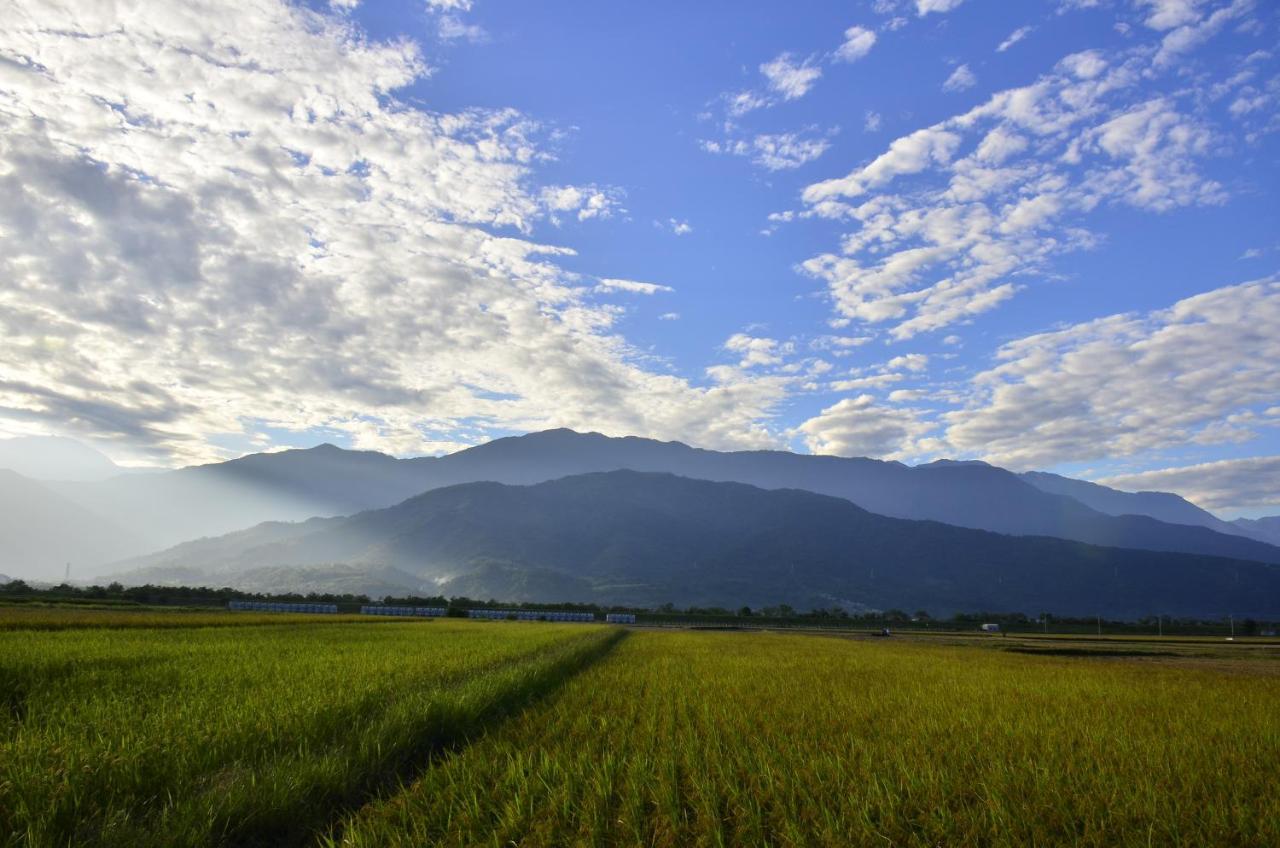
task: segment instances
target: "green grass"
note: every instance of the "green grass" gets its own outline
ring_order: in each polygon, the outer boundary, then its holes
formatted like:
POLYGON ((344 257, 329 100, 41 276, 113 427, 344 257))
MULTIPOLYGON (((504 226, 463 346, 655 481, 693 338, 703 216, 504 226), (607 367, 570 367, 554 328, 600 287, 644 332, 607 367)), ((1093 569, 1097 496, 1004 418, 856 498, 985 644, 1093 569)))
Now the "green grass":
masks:
POLYGON ((464 742, 495 719, 554 686, 608 647, 618 631, 581 625, 512 626, 444 621, 355 626, 298 621, 294 626, 163 629, 78 628, 51 632, 0 632, 0 845, 124 845, 288 844, 304 841, 339 811, 363 802, 398 778, 408 778, 441 751, 464 742))
POLYGON ((651 845, 655 846, 1064 845, 1280 845, 1280 679, 1263 668, 1231 672, 1167 662, 1041 657, 916 641, 863 641, 775 634, 638 632, 549 700, 523 713, 481 741, 444 759, 402 793, 370 805, 330 831, 331 845, 651 845))

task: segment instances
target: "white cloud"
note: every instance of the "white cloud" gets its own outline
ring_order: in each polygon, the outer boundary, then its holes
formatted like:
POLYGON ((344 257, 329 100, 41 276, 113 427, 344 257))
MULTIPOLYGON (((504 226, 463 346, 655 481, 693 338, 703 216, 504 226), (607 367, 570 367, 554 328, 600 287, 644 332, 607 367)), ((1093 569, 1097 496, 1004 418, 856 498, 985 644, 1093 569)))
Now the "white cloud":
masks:
POLYGON ((899 355, 889 360, 884 367, 889 370, 898 369, 902 369, 913 372, 921 372, 927 368, 929 358, 926 354, 912 353, 913 354, 899 355))
POLYGON ((760 337, 754 337, 744 333, 736 333, 725 342, 724 349, 742 356, 739 367, 747 368, 780 364, 783 360, 782 356, 785 347, 772 338, 760 337))
POLYGON ((410 42, 370 42, 343 16, 324 16, 299 5, 259 0, 250 12, 230 2, 94 4, 68 0, 11 0, 0 36, 0 197, 0 418, 19 426, 95 437, 123 458, 198 461, 219 458, 218 439, 322 427, 348 432, 359 446, 417 450, 491 427, 514 429, 567 426, 686 439, 713 446, 766 446, 777 442, 759 423, 787 391, 784 380, 722 373, 707 387, 643 368, 640 355, 611 329, 618 308, 594 301, 556 261, 573 250, 530 242, 526 234, 549 214, 601 217, 618 212, 618 199, 607 188, 536 185, 542 129, 511 109, 432 113, 396 99, 395 92, 429 71, 410 42))
POLYGON ((770 99, 754 91, 748 90, 725 96, 728 113, 733 117, 740 117, 751 111, 770 105, 770 99))
POLYGON ((1199 160, 1216 152, 1214 133, 1199 120, 1188 116, 1171 96, 1142 100, 1143 57, 1113 63, 1092 51, 1067 56, 1047 75, 1029 85, 998 92, 976 108, 895 139, 883 153, 843 177, 812 183, 801 192, 806 208, 798 215, 849 222, 853 229, 842 238, 839 251, 820 254, 799 264, 802 271, 825 282, 839 321, 893 322, 889 337, 901 340, 967 320, 1009 300, 1058 254, 1093 247, 1098 238, 1077 223, 1101 204, 1124 204, 1159 212, 1186 205, 1222 203, 1224 187, 1200 173, 1199 160))
POLYGON ((1030 25, 1017 28, 1004 40, 997 46, 996 52, 1004 52, 1024 39, 1035 29, 1030 25))
MULTIPOLYGON (((1203 20, 1198 17, 1187 19, 1185 23, 1165 35, 1152 64, 1158 68, 1174 64, 1183 55, 1210 39, 1229 22, 1246 14, 1254 8, 1254 0, 1234 0, 1230 4, 1216 10, 1203 20)), ((1184 4, 1175 2, 1162 4, 1172 7, 1180 7, 1184 4)))
POLYGON ((834 57, 837 61, 852 62, 864 57, 870 52, 876 41, 876 36, 873 31, 859 26, 852 26, 845 31, 843 44, 835 51, 834 57))
POLYGON ((1100 75, 1107 68, 1108 64, 1099 52, 1095 50, 1088 50, 1068 55, 1059 61, 1058 67, 1083 80, 1092 79, 1100 75))
POLYGON ((1149 451, 1193 444, 1237 443, 1255 438, 1259 428, 1280 424, 1271 408, 1280 394, 1280 332, 1280 281, 1266 280, 1218 289, 1179 301, 1169 308, 1144 315, 1116 315, 1020 339, 1003 345, 996 356, 1000 364, 972 378, 974 393, 963 409, 947 414, 946 438, 955 450, 1017 468, 1043 467, 1062 463, 1137 455, 1149 451))
POLYGON ((942 129, 926 128, 895 140, 886 152, 864 167, 855 171, 846 177, 817 183, 806 188, 803 193, 803 199, 810 204, 839 196, 854 197, 886 184, 898 176, 920 172, 932 164, 943 164, 950 160, 961 140, 958 135, 942 129))
POLYGON ((752 141, 752 161, 769 170, 780 170, 796 168, 821 156, 830 146, 830 142, 825 138, 805 138, 795 133, 785 133, 776 135, 764 134, 756 136, 752 141))
POLYGON ((862 394, 855 397, 842 399, 801 424, 796 431, 803 439, 809 450, 815 453, 845 456, 864 456, 887 459, 904 459, 916 457, 926 449, 924 439, 934 427, 913 409, 882 405, 871 394, 862 394))
POLYGON ((1204 0, 1136 0, 1136 5, 1141 8, 1145 7, 1148 11, 1144 24, 1150 28, 1157 30, 1166 30, 1196 22, 1200 19, 1204 0))
POLYGON ((594 289, 598 292, 624 292, 647 295, 651 295, 661 292, 671 292, 675 290, 668 286, 658 284, 613 278, 602 278, 594 289))
POLYGON ((1265 456, 1224 460, 1101 478, 1097 482, 1127 491, 1174 491, 1208 510, 1239 510, 1251 507, 1280 506, 1280 456, 1265 456))
POLYGON ((748 141, 743 139, 722 142, 711 140, 700 140, 699 145, 705 151, 711 153, 747 157, 755 164, 771 171, 792 169, 818 158, 830 148, 830 142, 826 137, 807 136, 794 132, 775 134, 760 134, 748 141))
POLYGON ((915 0, 915 3, 918 15, 923 16, 933 12, 942 13, 948 12, 958 7, 964 0, 915 0))
POLYGON ((829 391, 838 392, 859 391, 869 389, 881 389, 894 383, 899 382, 903 379, 903 375, 896 373, 884 373, 833 381, 826 386, 829 391))
POLYGON ((445 41, 463 40, 475 43, 483 43, 488 41, 489 37, 488 33, 481 25, 467 23, 455 15, 440 15, 438 22, 437 33, 445 41))
POLYGON ((760 65, 760 71, 764 76, 770 89, 787 100, 797 99, 805 95, 822 75, 822 71, 809 60, 796 63, 790 53, 783 53, 771 61, 760 65))
POLYGON ((962 91, 972 87, 976 84, 977 80, 976 76, 970 69, 967 64, 962 64, 957 67, 945 81, 942 87, 944 91, 962 91))
MULTIPOLYGON (((622 192, 615 188, 591 186, 548 186, 541 191, 541 203, 553 213, 562 212, 572 213, 580 222, 597 218, 606 219, 626 211, 621 206, 622 192)), ((552 214, 552 221, 559 224, 558 216, 552 214)))
POLYGON ((678 236, 692 233, 694 229, 687 220, 682 220, 672 217, 664 221, 654 221, 654 226, 669 231, 673 234, 678 236))
POLYGON ((865 114, 864 119, 864 132, 875 132, 879 131, 882 125, 882 116, 876 112, 868 110, 865 114))
POLYGON ((661 321, 674 321, 680 319, 680 313, 676 312, 667 312, 658 316, 661 321))

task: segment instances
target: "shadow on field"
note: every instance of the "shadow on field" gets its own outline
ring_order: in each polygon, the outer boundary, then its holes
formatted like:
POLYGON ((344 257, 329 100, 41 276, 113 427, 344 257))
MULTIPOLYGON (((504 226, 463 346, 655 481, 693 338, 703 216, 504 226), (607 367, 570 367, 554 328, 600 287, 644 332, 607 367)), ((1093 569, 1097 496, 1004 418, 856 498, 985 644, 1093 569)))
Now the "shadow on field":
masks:
POLYGON ((343 792, 325 799, 324 815, 310 819, 301 817, 290 822, 288 826, 264 826, 261 822, 222 834, 221 844, 240 846, 288 846, 313 845, 321 834, 340 842, 342 825, 346 818, 362 806, 403 790, 444 756, 472 745, 497 728, 506 720, 554 693, 583 671, 608 655, 629 633, 619 628, 598 644, 585 651, 573 653, 542 670, 524 686, 487 704, 480 719, 463 717, 453 720, 446 715, 426 733, 396 755, 379 774, 343 792))

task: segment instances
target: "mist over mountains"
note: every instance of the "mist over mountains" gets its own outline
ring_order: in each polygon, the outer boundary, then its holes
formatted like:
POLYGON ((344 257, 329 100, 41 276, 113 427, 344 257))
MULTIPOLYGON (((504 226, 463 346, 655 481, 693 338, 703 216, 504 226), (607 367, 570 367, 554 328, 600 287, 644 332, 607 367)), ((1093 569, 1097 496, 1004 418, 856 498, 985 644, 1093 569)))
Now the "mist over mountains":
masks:
POLYGON ((137 579, 163 577, 169 567, 193 568, 234 582, 238 574, 267 566, 308 570, 337 563, 417 576, 421 593, 650 606, 670 601, 679 605, 766 605, 925 608, 936 614, 979 609, 1052 610, 1065 614, 1134 617, 1158 613, 1185 616, 1269 614, 1280 597, 1280 568, 1243 560, 1098 547, 1059 539, 1008 535, 875 515, 843 499, 791 489, 765 490, 743 484, 696 480, 663 473, 616 471, 585 474, 527 486, 482 482, 438 488, 392 507, 338 519, 317 519, 297 524, 271 524, 130 561, 137 579))
MULTIPOLYGON (((912 468, 897 462, 795 454, 778 451, 721 452, 694 448, 678 443, 554 430, 502 439, 442 457, 396 459, 380 453, 344 450, 331 446, 251 455, 232 461, 163 473, 120 477, 100 482, 49 484, 55 491, 140 536, 151 550, 202 536, 222 534, 264 521, 340 515, 389 506, 432 488, 477 481, 530 484, 576 474, 623 469, 674 473, 699 479, 746 483, 764 488, 795 488, 845 498, 873 512, 892 517, 935 520, 954 525, 1020 535, 1046 535, 1092 543, 1280 561, 1280 551, 1245 538, 1224 521, 1211 528, 1199 517, 1196 524, 1162 522, 1148 514, 1127 515, 1103 511, 1074 497, 1046 489, 1050 475, 1028 479, 983 463, 938 462, 912 468)), ((1151 499, 1082 484, 1118 496, 1107 501, 1143 509, 1151 499)), ((1158 511, 1168 515, 1167 498, 1182 502, 1188 515, 1203 512, 1172 494, 1159 500, 1158 511)))
MULTIPOLYGON (((400 458, 331 446, 251 455, 232 461, 165 472, 39 483, 13 474, 0 477, 0 494, 46 518, 8 521, 0 563, 7 571, 60 577, 61 564, 71 561, 77 575, 126 573, 135 581, 226 583, 259 590, 307 587, 390 593, 426 588, 513 599, 629 598, 628 603, 676 601, 663 590, 710 603, 717 591, 745 598, 754 592, 735 583, 723 558, 741 547, 750 527, 727 524, 724 516, 702 512, 703 531, 681 535, 669 516, 654 524, 654 512, 629 507, 627 485, 656 487, 647 475, 612 478, 606 472, 633 471, 754 487, 780 497, 770 508, 792 507, 796 496, 822 496, 875 518, 907 521, 881 527, 878 560, 852 542, 838 524, 806 526, 795 515, 772 542, 755 538, 751 551, 767 551, 776 570, 791 552, 822 545, 802 588, 778 584, 763 561, 751 565, 759 590, 851 604, 907 606, 906 597, 946 598, 910 587, 906 576, 977 601, 986 596, 922 570, 898 566, 905 582, 895 584, 884 576, 896 560, 928 559, 915 542, 928 522, 989 533, 951 537, 929 556, 962 564, 976 579, 989 573, 966 546, 989 550, 992 538, 1035 545, 1062 540, 1103 548, 1280 564, 1274 521, 1226 522, 1171 493, 1130 493, 1042 472, 1016 474, 984 463, 941 461, 914 467, 895 462, 766 451, 720 452, 647 439, 555 430, 502 439, 442 457, 400 458), (566 534, 565 513, 552 508, 562 490, 534 484, 600 474, 629 484, 596 485, 618 511, 609 530, 621 569, 611 573, 593 541, 566 534), (704 587, 663 577, 661 562, 708 562, 704 587), (873 560, 881 571, 881 586, 903 595, 897 600, 839 575, 873 560), (443 489, 466 504, 453 506, 423 497, 443 489), (846 556, 828 540, 844 539, 846 556), (822 538, 801 538, 801 527, 822 538), (611 595, 617 585, 633 587, 611 595)), ((1061 549, 1002 549, 1000 562, 1039 560, 1065 565, 1100 554, 1066 556, 1061 549)), ((700 490, 705 498, 744 498, 733 486, 700 490)), ((1001 572, 994 578, 1013 604, 1015 582, 1001 572)), ((1127 556, 1111 562, 1116 569, 1149 560, 1127 556)), ((1263 579, 1256 600, 1271 604, 1263 579)), ((1081 592, 1063 584, 1063 603, 1081 592)), ((1136 595, 1112 608, 1141 606, 1136 595)))

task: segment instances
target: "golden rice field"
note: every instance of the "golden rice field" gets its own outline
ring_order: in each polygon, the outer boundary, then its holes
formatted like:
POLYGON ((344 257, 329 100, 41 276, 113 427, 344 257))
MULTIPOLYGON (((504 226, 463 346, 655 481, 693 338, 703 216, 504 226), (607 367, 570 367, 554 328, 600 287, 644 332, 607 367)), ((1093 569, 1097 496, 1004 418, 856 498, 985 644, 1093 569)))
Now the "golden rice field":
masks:
POLYGON ((1280 845, 1280 657, 1266 645, 1116 643, 1071 642, 1064 655, 1014 652, 1054 647, 1052 640, 865 639, 770 633, 623 630, 589 625, 439 620, 359 626, 298 621, 294 625, 0 632, 0 749, 0 844, 469 846, 1280 845))

